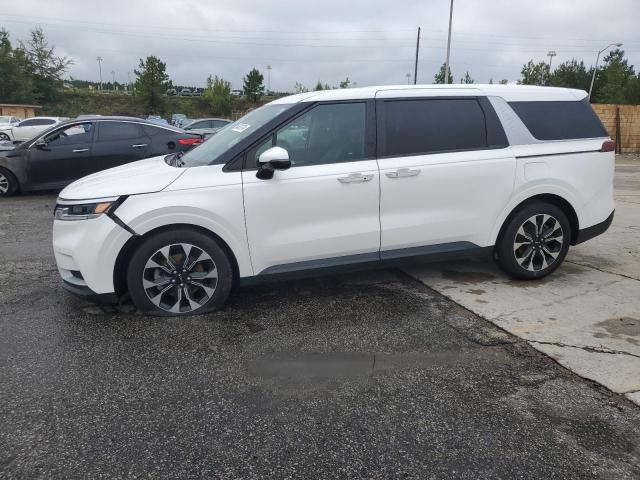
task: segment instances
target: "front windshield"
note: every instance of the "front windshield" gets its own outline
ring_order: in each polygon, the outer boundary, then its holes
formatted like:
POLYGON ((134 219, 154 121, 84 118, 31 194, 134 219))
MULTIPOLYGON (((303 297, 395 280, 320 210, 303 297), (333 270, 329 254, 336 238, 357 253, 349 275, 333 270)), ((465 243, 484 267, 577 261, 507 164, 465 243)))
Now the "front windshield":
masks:
POLYGON ((263 106, 252 111, 235 122, 229 125, 214 135, 201 145, 182 156, 180 160, 184 167, 191 167, 209 165, 230 148, 251 134, 271 120, 283 112, 291 107, 291 104, 272 104, 263 106))

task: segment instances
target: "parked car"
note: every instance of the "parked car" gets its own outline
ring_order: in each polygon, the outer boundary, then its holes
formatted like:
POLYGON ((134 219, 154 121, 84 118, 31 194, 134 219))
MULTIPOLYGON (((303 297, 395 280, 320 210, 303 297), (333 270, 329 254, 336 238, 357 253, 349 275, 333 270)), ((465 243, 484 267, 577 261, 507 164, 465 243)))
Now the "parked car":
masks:
POLYGON ((126 117, 97 117, 92 119, 73 120, 58 124, 30 140, 0 155, 0 196, 9 195, 19 191, 25 191, 61 188, 75 180, 91 173, 150 157, 186 151, 203 142, 201 135, 188 133, 173 127, 160 126, 144 120, 126 117))
POLYGON ((23 142, 32 138, 48 128, 65 120, 65 117, 32 117, 22 121, 17 124, 5 127, 4 126, 0 127, 0 140, 10 140, 13 142, 23 142))
MULTIPOLYGON (((17 125, 20 121, 17 117, 13 116, 0 116, 0 132, 4 128, 9 128, 17 125)), ((0 140, 8 140, 7 136, 0 133, 0 140)))
POLYGON ((62 190, 54 213, 53 247, 64 286, 75 293, 114 299, 128 291, 139 310, 161 315, 186 315, 222 308, 232 286, 353 265, 384 265, 421 256, 444 257, 482 252, 492 254, 501 268, 514 278, 530 280, 547 276, 561 264, 570 247, 605 232, 613 218, 614 145, 587 100, 586 92, 562 88, 490 85, 421 85, 362 88, 312 92, 281 98, 251 112, 181 157, 157 157, 86 177, 62 190))
POLYGON ((179 93, 180 96, 192 96, 192 92, 190 89, 186 88, 183 88, 179 93))
POLYGON ((202 90, 200 89, 195 89, 194 91, 193 89, 192 96, 202 96, 202 90))
POLYGON ((187 125, 183 127, 185 131, 187 131, 200 134, 206 137, 208 137, 218 132, 222 128, 232 123, 232 121, 227 119, 215 118, 206 118, 202 119, 196 119, 192 121, 187 125))
POLYGON ((182 114, 173 114, 171 120, 171 124, 175 126, 179 126, 180 122, 186 118, 186 115, 182 114))
POLYGON ((241 90, 232 90, 231 93, 232 96, 234 96, 238 97, 243 96, 243 91, 241 90))
POLYGON ((158 115, 148 115, 147 120, 153 123, 161 125, 169 125, 169 122, 165 119, 158 115))
POLYGON ((178 95, 178 93, 176 89, 171 88, 166 91, 166 95, 169 96, 174 96, 178 95))

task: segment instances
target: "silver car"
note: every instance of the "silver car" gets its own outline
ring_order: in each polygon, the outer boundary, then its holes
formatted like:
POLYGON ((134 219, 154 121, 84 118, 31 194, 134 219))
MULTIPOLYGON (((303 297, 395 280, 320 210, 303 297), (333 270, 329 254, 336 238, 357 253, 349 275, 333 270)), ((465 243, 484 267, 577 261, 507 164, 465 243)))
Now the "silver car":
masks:
POLYGON ((200 119, 196 119, 192 121, 183 128, 191 133, 197 133, 205 136, 205 138, 213 135, 226 126, 232 123, 232 120, 217 118, 204 118, 200 119))

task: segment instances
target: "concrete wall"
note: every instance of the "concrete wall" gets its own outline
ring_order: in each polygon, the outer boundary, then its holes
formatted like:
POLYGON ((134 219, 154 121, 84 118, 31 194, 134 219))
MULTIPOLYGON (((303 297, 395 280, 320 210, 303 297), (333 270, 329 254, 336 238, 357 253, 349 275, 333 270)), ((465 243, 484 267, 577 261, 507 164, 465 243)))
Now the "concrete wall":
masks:
POLYGON ((640 152, 640 105, 593 104, 592 106, 607 130, 612 139, 619 145, 622 153, 635 153, 640 152), (620 139, 616 138, 616 110, 619 110, 620 126, 620 139))

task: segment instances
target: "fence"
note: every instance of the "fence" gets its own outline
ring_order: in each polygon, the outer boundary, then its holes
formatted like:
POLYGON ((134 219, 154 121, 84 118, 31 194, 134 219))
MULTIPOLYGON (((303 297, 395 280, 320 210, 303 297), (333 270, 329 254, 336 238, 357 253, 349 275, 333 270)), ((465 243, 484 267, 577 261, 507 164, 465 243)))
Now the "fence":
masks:
POLYGON ((640 105, 592 104, 593 108, 596 113, 604 125, 612 139, 616 141, 618 153, 636 153, 640 152, 640 105))

